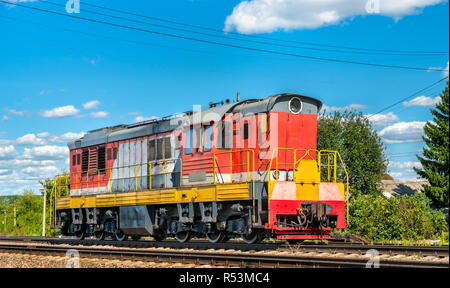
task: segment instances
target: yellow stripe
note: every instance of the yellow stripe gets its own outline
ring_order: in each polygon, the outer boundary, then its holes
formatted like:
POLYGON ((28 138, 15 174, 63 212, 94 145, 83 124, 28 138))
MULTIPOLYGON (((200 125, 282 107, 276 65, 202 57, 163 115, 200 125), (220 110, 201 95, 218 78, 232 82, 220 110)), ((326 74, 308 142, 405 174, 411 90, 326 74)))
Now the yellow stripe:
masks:
POLYGON ((237 200, 250 200, 248 183, 243 183, 235 184, 230 183, 226 184, 203 185, 187 187, 164 189, 152 190, 136 192, 96 194, 76 196, 60 197, 56 199, 56 210, 72 209, 77 208, 110 207, 130 206, 141 205, 155 205, 194 202, 228 201, 237 200))

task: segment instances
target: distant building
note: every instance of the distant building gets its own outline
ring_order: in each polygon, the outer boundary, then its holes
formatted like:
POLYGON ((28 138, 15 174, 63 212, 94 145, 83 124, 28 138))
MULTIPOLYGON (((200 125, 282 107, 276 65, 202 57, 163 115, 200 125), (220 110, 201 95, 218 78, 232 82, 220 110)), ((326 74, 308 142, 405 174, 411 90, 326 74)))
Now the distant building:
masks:
POLYGON ((422 193, 424 185, 429 185, 428 180, 420 179, 415 180, 381 180, 382 194, 387 198, 394 196, 398 196, 408 194, 406 195, 411 195, 417 192, 422 193))

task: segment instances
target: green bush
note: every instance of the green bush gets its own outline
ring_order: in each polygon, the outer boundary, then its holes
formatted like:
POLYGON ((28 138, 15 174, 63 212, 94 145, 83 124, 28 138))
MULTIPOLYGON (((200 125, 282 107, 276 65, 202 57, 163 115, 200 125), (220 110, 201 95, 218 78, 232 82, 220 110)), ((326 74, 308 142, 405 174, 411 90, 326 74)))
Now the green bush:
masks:
POLYGON ((448 231, 448 227, 443 213, 439 211, 433 210, 430 206, 430 200, 422 193, 417 193, 411 196, 405 195, 398 197, 393 197, 386 199, 380 196, 372 195, 363 195, 351 201, 349 209, 350 214, 349 225, 350 231, 374 241, 395 240, 417 240, 439 238, 443 232, 448 231))

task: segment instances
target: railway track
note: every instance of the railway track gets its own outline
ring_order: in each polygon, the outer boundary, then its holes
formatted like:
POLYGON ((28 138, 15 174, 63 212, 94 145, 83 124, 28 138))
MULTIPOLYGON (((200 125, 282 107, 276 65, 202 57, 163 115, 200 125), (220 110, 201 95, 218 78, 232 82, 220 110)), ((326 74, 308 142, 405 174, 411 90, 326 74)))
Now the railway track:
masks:
MULTIPOLYGON (((212 252, 200 250, 191 250, 191 251, 171 249, 152 249, 108 248, 88 246, 75 246, 81 257, 87 257, 123 259, 130 259, 142 261, 165 262, 176 262, 215 265, 230 267, 261 268, 273 268, 312 267, 316 268, 325 267, 358 267, 362 268, 366 266, 367 258, 354 258, 331 256, 289 255, 278 253, 273 254, 249 253, 242 252, 238 253, 220 252, 212 252)), ((17 253, 32 253, 42 255, 65 255, 68 249, 72 249, 70 245, 60 246, 62 245, 34 244, 32 242, 16 243, 4 241, 0 243, 0 251, 9 251, 17 253)), ((399 260, 388 259, 382 259, 380 262, 380 268, 448 268, 448 262, 399 260)))
POLYGON ((226 250, 249 251, 291 250, 296 250, 308 252, 328 253, 361 254, 365 254, 368 250, 375 249, 381 254, 394 255, 416 255, 421 257, 432 256, 442 258, 449 257, 449 246, 419 246, 387 245, 377 244, 371 245, 359 243, 348 243, 344 242, 323 244, 306 243, 294 245, 289 245, 283 242, 266 242, 249 245, 245 243, 237 241, 231 241, 224 243, 218 243, 214 244, 203 240, 193 240, 187 243, 180 243, 175 240, 167 240, 159 242, 142 240, 138 241, 110 241, 106 240, 100 241, 93 239, 80 240, 72 238, 31 237, 18 237, 0 236, 0 241, 14 241, 37 242, 53 244, 60 244, 90 246, 109 246, 129 248, 156 248, 185 249, 206 250, 213 249, 217 250, 222 249, 226 250))

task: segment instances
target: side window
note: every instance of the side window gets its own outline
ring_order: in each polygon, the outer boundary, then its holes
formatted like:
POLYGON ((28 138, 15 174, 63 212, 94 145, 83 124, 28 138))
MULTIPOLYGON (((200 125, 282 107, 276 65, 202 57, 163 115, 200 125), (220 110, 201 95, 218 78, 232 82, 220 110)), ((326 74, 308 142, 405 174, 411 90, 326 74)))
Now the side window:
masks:
POLYGON ((187 129, 186 137, 185 152, 185 154, 192 154, 193 150, 193 130, 191 127, 188 131, 187 129))
POLYGON ((148 161, 153 161, 155 160, 156 152, 156 144, 155 140, 149 140, 148 143, 148 161))
POLYGON ((244 128, 243 126, 244 131, 243 136, 244 139, 248 139, 249 137, 249 123, 247 122, 245 123, 244 124, 244 128))
POLYGON ((72 166, 76 166, 76 155, 75 153, 72 157, 72 166))
POLYGON ((160 160, 164 158, 163 149, 164 145, 163 147, 163 140, 165 139, 161 138, 159 139, 157 139, 157 146, 156 144, 157 152, 157 160, 160 160))
POLYGON ((85 174, 87 172, 89 165, 89 150, 85 149, 87 150, 82 151, 82 170, 85 174))
POLYGON ((215 126, 211 125, 205 127, 205 132, 204 147, 204 151, 207 152, 211 151, 212 147, 213 126, 214 127, 215 126))
POLYGON ((172 154, 171 137, 165 137, 164 140, 164 157, 165 159, 172 158, 172 154))
POLYGON ((221 150, 222 149, 229 149, 233 147, 233 136, 235 132, 236 131, 232 129, 232 123, 228 121, 224 121, 220 123, 219 128, 217 143, 221 150))
POLYGON ((105 147, 99 147, 97 151, 97 169, 101 171, 99 172, 105 172, 106 164, 106 157, 105 153, 106 151, 105 147))
POLYGON ((113 158, 114 160, 117 159, 117 155, 118 151, 117 148, 113 148, 113 158))
POLYGON ((112 148, 108 148, 110 149, 107 149, 107 160, 112 160, 112 148))
POLYGON ((76 165, 80 165, 81 163, 81 154, 78 153, 76 156, 76 162, 77 160, 76 165))

